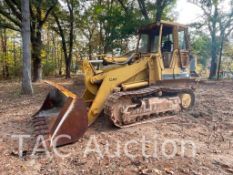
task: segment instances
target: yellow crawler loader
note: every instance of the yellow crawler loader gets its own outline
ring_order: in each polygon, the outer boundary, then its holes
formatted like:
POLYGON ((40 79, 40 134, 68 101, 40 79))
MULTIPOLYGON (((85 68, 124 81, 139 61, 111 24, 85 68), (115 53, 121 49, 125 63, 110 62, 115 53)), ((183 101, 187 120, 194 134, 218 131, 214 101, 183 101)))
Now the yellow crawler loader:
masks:
POLYGON ((75 142, 83 135, 89 126, 95 122, 98 117, 103 114, 116 126, 120 128, 128 127, 157 119, 167 115, 172 115, 177 113, 182 110, 187 110, 193 107, 195 100, 194 90, 195 88, 195 79, 191 78, 189 69, 190 49, 188 34, 188 30, 186 26, 176 23, 162 21, 145 26, 138 30, 138 37, 137 48, 134 52, 118 57, 106 57, 101 61, 105 63, 102 69, 97 70, 90 61, 84 60, 82 65, 84 76, 85 90, 83 95, 79 96, 63 87, 50 81, 45 81, 55 88, 49 93, 40 110, 33 116, 32 123, 35 129, 35 136, 41 135, 45 136, 47 145, 52 146, 61 146, 75 142))

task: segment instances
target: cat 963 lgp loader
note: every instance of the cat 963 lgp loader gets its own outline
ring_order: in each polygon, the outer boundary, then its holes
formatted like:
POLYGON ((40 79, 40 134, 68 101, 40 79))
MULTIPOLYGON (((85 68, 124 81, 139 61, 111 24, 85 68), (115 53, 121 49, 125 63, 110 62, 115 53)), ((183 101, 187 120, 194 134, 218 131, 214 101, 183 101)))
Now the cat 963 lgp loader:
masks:
POLYGON ((32 123, 34 127, 35 136, 42 135, 45 137, 47 146, 61 146, 75 142, 82 136, 90 125, 102 114, 113 123, 116 127, 123 128, 151 121, 167 115, 172 115, 177 113, 182 110, 187 110, 193 107, 195 99, 194 91, 195 81, 190 75, 189 69, 190 49, 187 27, 183 25, 169 22, 163 21, 148 25, 138 30, 138 35, 137 48, 134 52, 118 57, 106 57, 102 60, 105 66, 98 71, 88 60, 84 60, 82 65, 84 76, 85 89, 84 94, 80 96, 68 90, 62 86, 49 81, 45 81, 55 88, 49 93, 40 110, 33 116, 32 123))

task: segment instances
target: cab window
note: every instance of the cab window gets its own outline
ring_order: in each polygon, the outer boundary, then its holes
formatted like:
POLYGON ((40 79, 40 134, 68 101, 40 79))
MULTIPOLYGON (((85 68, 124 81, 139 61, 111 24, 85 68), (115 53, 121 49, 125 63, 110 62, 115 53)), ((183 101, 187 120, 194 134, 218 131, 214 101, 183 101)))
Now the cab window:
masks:
POLYGON ((174 44, 173 39, 173 31, 172 27, 163 26, 165 27, 163 27, 162 38, 162 52, 172 52, 173 50, 173 42, 174 44))
POLYGON ((186 40, 185 35, 185 31, 184 30, 180 30, 178 33, 179 41, 179 49, 182 50, 187 50, 186 40))
POLYGON ((151 52, 157 53, 156 52, 158 51, 159 39, 159 35, 154 35, 151 39, 151 49, 150 47, 151 52))
POLYGON ((140 49, 138 49, 139 51, 139 52, 143 53, 147 53, 148 51, 149 37, 149 35, 147 34, 141 34, 138 48, 140 49))
POLYGON ((169 69, 170 65, 172 58, 172 54, 174 49, 173 28, 170 26, 163 26, 162 34, 162 38, 161 49, 163 59, 164 67, 169 69))

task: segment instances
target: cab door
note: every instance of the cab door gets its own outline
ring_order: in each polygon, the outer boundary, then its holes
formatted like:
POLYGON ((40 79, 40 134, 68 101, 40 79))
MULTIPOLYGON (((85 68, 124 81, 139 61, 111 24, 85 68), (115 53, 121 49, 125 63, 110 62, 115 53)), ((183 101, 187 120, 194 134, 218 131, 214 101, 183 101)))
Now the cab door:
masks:
POLYGON ((190 69, 189 71, 189 52, 190 48, 189 43, 188 32, 187 28, 182 27, 178 27, 178 48, 179 56, 180 68, 180 72, 177 76, 176 78, 189 78, 190 74, 189 76, 190 69))
POLYGON ((179 73, 179 69, 177 69, 178 65, 179 57, 178 40, 177 29, 175 26, 169 25, 163 25, 163 27, 161 37, 161 54, 163 62, 164 68, 162 71, 162 79, 165 80, 171 79, 175 79, 175 74, 179 73))

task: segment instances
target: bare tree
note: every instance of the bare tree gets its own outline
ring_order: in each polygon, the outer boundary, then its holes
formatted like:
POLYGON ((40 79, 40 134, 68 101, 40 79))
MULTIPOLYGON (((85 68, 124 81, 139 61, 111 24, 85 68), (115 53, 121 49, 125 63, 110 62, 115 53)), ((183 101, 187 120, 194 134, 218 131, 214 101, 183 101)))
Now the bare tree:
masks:
POLYGON ((156 7, 156 13, 155 15, 156 21, 160 21, 164 12, 165 8, 171 4, 175 2, 175 0, 157 0, 155 5, 156 7))
POLYGON ((211 65, 209 79, 211 79, 215 78, 217 74, 217 70, 220 70, 222 52, 224 44, 224 41, 229 34, 230 34, 233 29, 232 27, 233 21, 233 1, 231 0, 229 6, 230 4, 230 12, 225 13, 222 8, 221 10, 220 4, 224 2, 225 1, 215 0, 208 0, 202 1, 204 0, 199 0, 194 2, 192 2, 201 8, 203 12, 205 21, 204 19, 202 26, 207 26, 208 29, 210 34, 211 40, 211 65), (220 49, 219 46, 219 40, 220 42, 220 49), (219 63, 218 60, 218 54, 219 56, 219 63))
POLYGON ((57 25, 57 28, 52 28, 60 35, 61 39, 62 47, 64 54, 66 70, 66 79, 72 78, 71 77, 70 73, 71 71, 71 65, 73 53, 73 46, 75 37, 74 36, 74 11, 75 3, 78 3, 73 0, 66 0, 65 3, 67 5, 68 9, 68 16, 64 19, 62 21, 61 17, 62 15, 65 16, 64 14, 59 14, 60 12, 58 11, 56 11, 52 13, 54 17, 55 21, 57 25), (67 30, 67 26, 68 24, 68 28, 67 30), (59 15, 60 15, 60 19, 59 16, 59 15))
POLYGON ((27 0, 21 0, 22 21, 22 30, 21 28, 22 39, 23 45, 22 43, 23 53, 23 68, 22 87, 22 93, 25 94, 33 94, 33 90, 31 80, 31 51, 30 47, 31 39, 30 34, 31 36, 30 29, 30 18, 29 1, 27 0))
POLYGON ((140 8, 140 10, 142 14, 145 19, 145 20, 149 21, 149 17, 147 9, 146 10, 145 0, 138 0, 138 4, 140 8))
POLYGON ((1 44, 1 48, 3 53, 2 62, 2 74, 3 78, 8 79, 10 75, 9 74, 9 68, 7 58, 7 49, 8 51, 7 47, 8 39, 6 31, 6 29, 4 29, 0 32, 1 44))
MULTIPOLYGON (((146 3, 151 3, 151 5, 152 5, 154 10, 155 10, 155 21, 160 21, 162 17, 164 14, 166 7, 167 7, 172 4, 176 2, 176 0, 156 0, 155 3, 152 3, 154 1, 149 2, 151 1, 141 0, 137 0, 140 10, 143 16, 146 21, 152 20, 149 14, 148 8, 146 3)), ((117 1, 121 2, 123 1, 119 0, 117 1)))
POLYGON ((221 66, 222 60, 223 49, 224 43, 226 39, 231 33, 233 30, 233 4, 232 4, 230 13, 226 14, 221 14, 221 17, 219 18, 220 34, 221 43, 220 46, 220 51, 218 64, 218 68, 217 79, 221 78, 220 77, 221 66))
MULTIPOLYGON (((29 1, 30 16, 32 20, 30 20, 31 32, 31 40, 33 68, 33 82, 38 81, 42 79, 42 62, 41 53, 43 44, 42 41, 42 30, 50 14, 55 7, 57 3, 57 0, 48 0, 50 1, 42 0, 37 0, 35 1, 29 1)), ((6 28, 20 32, 22 23, 21 1, 17 0, 7 0, 5 1, 1 0, 0 3, 0 27, 6 28)))

